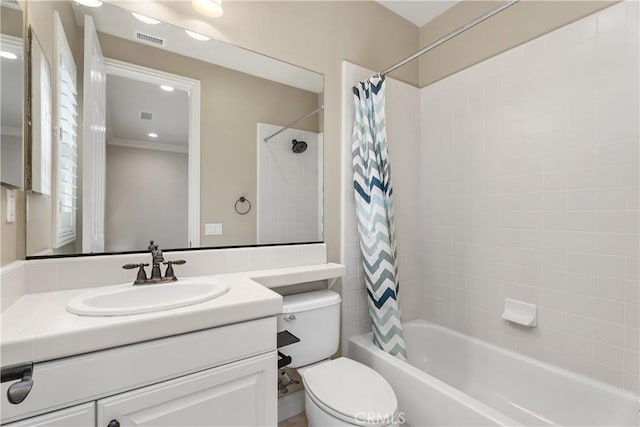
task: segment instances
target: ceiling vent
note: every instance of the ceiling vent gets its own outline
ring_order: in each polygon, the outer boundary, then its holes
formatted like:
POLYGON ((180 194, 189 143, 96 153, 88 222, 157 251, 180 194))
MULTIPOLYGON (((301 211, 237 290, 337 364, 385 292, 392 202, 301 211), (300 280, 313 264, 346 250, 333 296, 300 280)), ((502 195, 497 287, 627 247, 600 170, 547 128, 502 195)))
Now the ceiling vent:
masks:
POLYGON ((166 43, 166 40, 160 37, 155 36, 150 34, 139 31, 135 31, 135 36, 136 40, 149 44, 162 47, 165 47, 166 43))
POLYGON ((141 112, 140 114, 140 118, 143 120, 152 120, 152 113, 146 112, 141 112))

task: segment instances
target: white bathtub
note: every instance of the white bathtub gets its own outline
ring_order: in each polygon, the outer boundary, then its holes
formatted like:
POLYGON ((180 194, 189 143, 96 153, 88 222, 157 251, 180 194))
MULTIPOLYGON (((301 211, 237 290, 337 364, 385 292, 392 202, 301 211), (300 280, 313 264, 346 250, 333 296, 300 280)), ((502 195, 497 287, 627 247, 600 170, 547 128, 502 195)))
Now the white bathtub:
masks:
POLYGON ((503 349, 437 325, 421 320, 404 323, 409 363, 404 362, 378 349, 372 342, 372 334, 367 334, 352 338, 349 344, 349 356, 373 368, 387 379, 397 394, 401 411, 405 414, 407 423, 412 426, 443 425, 473 426, 488 425, 523 425, 638 426, 640 422, 638 396, 623 391, 570 372, 503 349))

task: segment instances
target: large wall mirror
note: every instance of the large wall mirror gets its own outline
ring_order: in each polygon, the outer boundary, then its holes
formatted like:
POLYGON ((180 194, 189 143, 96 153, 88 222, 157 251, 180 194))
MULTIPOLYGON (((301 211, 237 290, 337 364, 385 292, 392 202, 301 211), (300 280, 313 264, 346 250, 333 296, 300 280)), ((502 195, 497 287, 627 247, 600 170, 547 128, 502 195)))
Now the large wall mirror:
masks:
POLYGON ((1 95, 0 116, 0 184, 12 188, 23 188, 23 138, 24 88, 23 79, 24 73, 23 14, 19 2, 3 0, 0 4, 0 91, 1 95))
POLYGON ((29 159, 31 170, 46 171, 42 164, 49 165, 49 176, 36 176, 47 191, 33 189, 28 195, 27 250, 28 257, 144 251, 152 239, 165 249, 285 244, 322 241, 323 123, 323 75, 144 16, 104 1, 96 8, 69 1, 29 2, 29 22, 33 36, 31 71, 32 114, 41 118, 41 127, 52 127, 50 144, 32 131, 31 137, 44 142, 33 149, 29 159), (47 125, 43 105, 51 105, 51 125, 47 125), (46 75, 50 76, 51 93, 34 88, 46 86, 46 75), (33 51, 41 51, 42 58, 35 57, 33 51), (41 161, 49 154, 50 163, 41 161))

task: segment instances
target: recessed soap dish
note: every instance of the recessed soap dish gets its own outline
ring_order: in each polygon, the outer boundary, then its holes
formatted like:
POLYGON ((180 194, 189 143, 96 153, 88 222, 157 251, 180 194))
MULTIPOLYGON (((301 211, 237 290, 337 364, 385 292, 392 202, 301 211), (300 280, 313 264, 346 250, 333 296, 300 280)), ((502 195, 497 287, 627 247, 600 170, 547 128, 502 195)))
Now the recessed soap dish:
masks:
POLYGON ((533 304, 527 303, 522 301, 505 298, 505 306, 502 318, 508 321, 528 327, 537 327, 537 306, 533 304))

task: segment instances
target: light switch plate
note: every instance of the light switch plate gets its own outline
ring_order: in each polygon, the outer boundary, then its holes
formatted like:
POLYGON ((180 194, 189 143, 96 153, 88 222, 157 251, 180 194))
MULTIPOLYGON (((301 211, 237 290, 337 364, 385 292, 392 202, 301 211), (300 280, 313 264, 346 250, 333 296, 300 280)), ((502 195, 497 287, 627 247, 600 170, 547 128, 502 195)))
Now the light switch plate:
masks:
POLYGON ((15 211, 16 207, 15 200, 15 191, 8 189, 6 191, 6 223, 15 223, 15 211))
POLYGON ((220 223, 206 223, 205 226, 205 235, 222 235, 222 224, 220 223))

